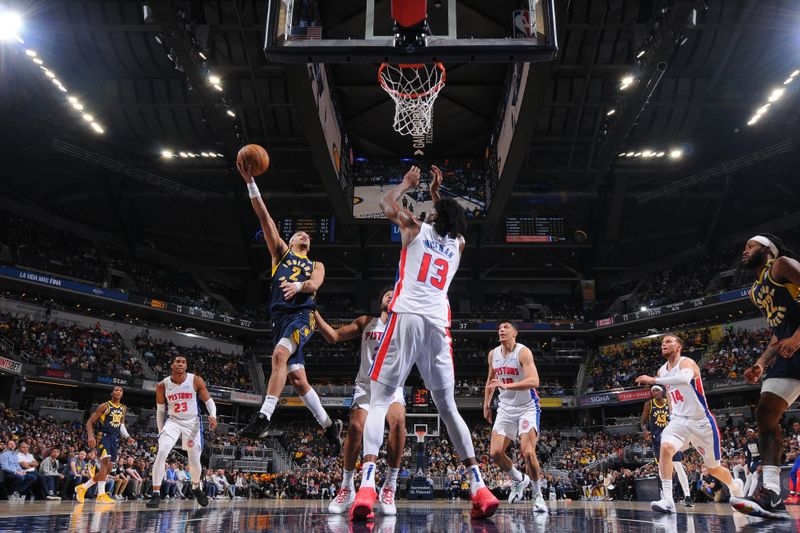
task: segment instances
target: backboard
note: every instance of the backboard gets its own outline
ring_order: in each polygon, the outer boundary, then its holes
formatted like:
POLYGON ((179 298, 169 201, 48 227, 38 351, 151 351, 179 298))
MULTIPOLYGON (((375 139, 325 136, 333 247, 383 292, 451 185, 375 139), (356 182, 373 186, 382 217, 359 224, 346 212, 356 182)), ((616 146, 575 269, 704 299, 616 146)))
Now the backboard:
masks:
POLYGON ((553 0, 428 0, 424 40, 412 43, 399 39, 392 17, 392 3, 420 1, 413 0, 269 0, 266 34, 265 51, 269 61, 284 63, 340 63, 355 62, 376 63, 489 62, 543 61, 552 59, 557 51, 553 0))

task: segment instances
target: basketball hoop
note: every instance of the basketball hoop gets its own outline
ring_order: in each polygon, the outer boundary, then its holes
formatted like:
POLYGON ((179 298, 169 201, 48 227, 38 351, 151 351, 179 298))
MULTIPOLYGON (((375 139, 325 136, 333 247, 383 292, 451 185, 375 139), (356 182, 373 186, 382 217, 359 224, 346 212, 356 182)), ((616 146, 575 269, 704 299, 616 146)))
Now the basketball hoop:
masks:
POLYGON ((424 443, 424 440, 427 432, 424 430, 420 431, 415 431, 415 432, 417 439, 417 443, 424 443))
POLYGON ((432 127, 433 105, 440 91, 445 85, 446 71, 443 63, 423 64, 400 64, 394 65, 385 62, 379 67, 378 74, 379 82, 384 91, 393 99, 396 105, 393 128, 402 135, 423 136, 429 133, 432 127))

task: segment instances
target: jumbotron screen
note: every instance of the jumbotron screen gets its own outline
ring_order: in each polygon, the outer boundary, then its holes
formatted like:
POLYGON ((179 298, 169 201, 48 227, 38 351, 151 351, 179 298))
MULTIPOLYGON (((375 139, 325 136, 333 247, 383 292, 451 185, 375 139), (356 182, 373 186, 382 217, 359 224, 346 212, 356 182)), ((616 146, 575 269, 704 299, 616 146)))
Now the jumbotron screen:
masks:
POLYGON ((506 242, 511 243, 548 243, 565 241, 566 237, 565 222, 563 217, 552 216, 554 217, 506 217, 506 242))

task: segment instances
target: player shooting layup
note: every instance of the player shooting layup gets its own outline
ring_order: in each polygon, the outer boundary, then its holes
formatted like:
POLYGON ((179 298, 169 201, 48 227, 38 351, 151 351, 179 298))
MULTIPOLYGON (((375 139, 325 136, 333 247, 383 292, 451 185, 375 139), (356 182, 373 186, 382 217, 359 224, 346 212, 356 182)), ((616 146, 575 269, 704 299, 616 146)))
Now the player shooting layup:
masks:
POLYGON ((442 177, 438 168, 432 166, 433 182, 431 188, 436 213, 429 218, 431 223, 422 222, 398 205, 398 201, 406 192, 419 187, 420 169, 412 167, 399 185, 391 189, 381 200, 381 206, 388 219, 400 227, 402 246, 398 276, 389 310, 391 314, 371 371, 371 399, 364 432, 362 483, 351 510, 352 519, 367 519, 377 496, 374 477, 377 457, 383 438, 384 419, 398 387, 404 384, 412 366, 416 365, 435 403, 440 416, 444 421, 454 446, 467 468, 471 478, 472 508, 471 514, 474 519, 493 515, 499 504, 483 482, 468 428, 456 407, 454 393, 454 366, 450 333, 450 313, 447 291, 458 268, 465 243, 462 235, 467 226, 463 208, 454 199, 439 199, 438 192, 442 177))

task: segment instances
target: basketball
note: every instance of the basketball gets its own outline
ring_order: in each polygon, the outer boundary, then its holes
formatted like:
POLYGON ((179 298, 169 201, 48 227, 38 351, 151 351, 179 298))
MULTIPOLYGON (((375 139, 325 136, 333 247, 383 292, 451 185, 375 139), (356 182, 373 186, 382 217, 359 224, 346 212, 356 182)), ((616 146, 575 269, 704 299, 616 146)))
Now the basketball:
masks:
POLYGON ((248 144, 241 148, 237 155, 237 163, 248 164, 253 175, 256 176, 263 174, 269 168, 270 160, 268 153, 262 146, 255 144, 248 144))

